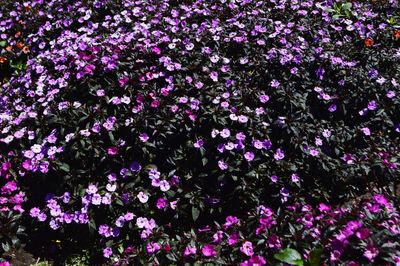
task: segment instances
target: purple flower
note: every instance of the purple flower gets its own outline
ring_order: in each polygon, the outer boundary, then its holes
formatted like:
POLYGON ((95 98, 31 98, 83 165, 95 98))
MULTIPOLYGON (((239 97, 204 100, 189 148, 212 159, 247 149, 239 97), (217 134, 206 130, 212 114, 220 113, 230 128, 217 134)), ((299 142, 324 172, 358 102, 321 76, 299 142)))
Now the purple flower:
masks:
POLYGON ((370 101, 368 104, 368 109, 371 110, 375 110, 377 107, 376 101, 370 101))
POLYGON ((252 243, 249 241, 245 241, 240 248, 240 251, 246 255, 250 257, 254 255, 252 243))
POLYGON ((278 88, 280 84, 278 80, 274 79, 271 81, 271 87, 276 88, 278 88))
POLYGON ((30 212, 30 216, 33 217, 38 217, 38 216, 40 213, 40 209, 36 207, 35 207, 31 209, 30 212))
POLYGON ((141 165, 137 162, 136 161, 130 164, 130 169, 135 172, 137 172, 141 169, 141 165))
POLYGON ((149 140, 149 136, 145 133, 141 133, 139 136, 139 139, 143 142, 147 142, 149 140))
POLYGON ((105 258, 109 258, 111 257, 113 253, 111 248, 110 247, 106 247, 108 248, 103 249, 103 255, 105 258))
POLYGON ((252 161, 254 158, 255 157, 253 152, 246 152, 244 156, 247 161, 252 161))
POLYGON ((265 103, 269 101, 269 96, 267 95, 261 95, 259 98, 259 99, 261 103, 265 103))
POLYGON ((282 160, 285 156, 283 151, 279 148, 278 148, 275 153, 274 156, 275 160, 282 160))
POLYGON ((199 139, 194 143, 194 147, 197 148, 201 148, 204 144, 204 143, 203 139, 199 139))
POLYGON ((218 163, 218 165, 221 170, 225 170, 228 169, 228 164, 222 160, 219 160, 218 163))

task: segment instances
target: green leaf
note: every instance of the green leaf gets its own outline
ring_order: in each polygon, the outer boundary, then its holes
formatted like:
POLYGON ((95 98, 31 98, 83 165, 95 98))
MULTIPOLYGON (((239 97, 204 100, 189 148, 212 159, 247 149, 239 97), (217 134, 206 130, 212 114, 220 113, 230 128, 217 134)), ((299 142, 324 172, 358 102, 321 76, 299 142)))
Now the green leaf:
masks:
POLYGON ((6 41, 0 41, 0 47, 5 47, 6 45, 6 41))
POLYGON ((60 166, 60 169, 68 173, 70 172, 70 168, 68 164, 64 163, 60 166))
POLYGON ((282 262, 287 263, 292 265, 303 266, 304 264, 301 254, 297 251, 293 249, 287 248, 283 250, 282 250, 274 255, 274 258, 282 262))
POLYGON ((7 243, 2 243, 2 247, 5 252, 8 252, 10 250, 10 246, 9 243, 5 242, 7 243))
POLYGON ((344 10, 348 10, 352 7, 352 3, 345 3, 342 5, 342 9, 344 10))
POLYGON ((320 265, 321 257, 323 250, 323 248, 321 247, 317 247, 311 252, 309 256, 307 265, 312 266, 318 266, 320 265))
POLYGON ((197 207, 192 207, 192 215, 193 221, 196 221, 198 218, 200 213, 199 209, 195 208, 197 207))

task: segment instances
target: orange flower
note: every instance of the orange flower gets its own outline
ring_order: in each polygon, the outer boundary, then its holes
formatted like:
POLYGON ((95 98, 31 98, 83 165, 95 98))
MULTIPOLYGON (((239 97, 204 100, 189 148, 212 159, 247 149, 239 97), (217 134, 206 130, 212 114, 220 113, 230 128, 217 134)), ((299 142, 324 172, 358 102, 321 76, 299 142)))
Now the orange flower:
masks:
POLYGON ((19 42, 16 44, 16 47, 21 50, 23 47, 23 43, 19 42))
POLYGON ((0 63, 5 63, 7 60, 7 58, 3 57, 0 56, 0 63))
POLYGON ((33 8, 29 5, 28 5, 25 7, 27 12, 28 12, 33 8))
POLYGON ((15 34, 15 38, 18 38, 21 34, 21 32, 19 31, 15 34))
POLYGON ((397 39, 400 39, 400 30, 396 30, 394 33, 394 37, 397 39))
POLYGON ((368 38, 364 40, 364 43, 366 47, 370 47, 374 45, 374 40, 370 38, 368 38))
POLYGON ((12 46, 7 46, 6 49, 6 51, 11 52, 12 50, 12 46))

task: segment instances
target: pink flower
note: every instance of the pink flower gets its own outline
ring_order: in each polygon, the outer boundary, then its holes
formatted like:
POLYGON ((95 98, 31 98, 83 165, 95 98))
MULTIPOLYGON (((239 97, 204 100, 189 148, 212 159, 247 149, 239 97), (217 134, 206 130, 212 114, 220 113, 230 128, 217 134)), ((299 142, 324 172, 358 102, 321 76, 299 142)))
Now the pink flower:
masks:
POLYGON ((108 155, 109 155, 113 156, 118 154, 118 148, 116 147, 110 147, 110 149, 109 147, 107 151, 108 155))
POLYGON ((216 243, 220 243, 222 240, 223 236, 223 232, 220 230, 216 232, 213 236, 213 242, 216 243))
POLYGON ((210 244, 206 244, 202 249, 202 254, 207 257, 216 257, 217 253, 215 249, 215 246, 210 244))
POLYGON ((252 256, 254 255, 252 243, 249 241, 245 241, 241 247, 240 250, 241 252, 248 256, 252 256))
POLYGON ((371 134, 370 129, 367 127, 362 128, 361 131, 365 134, 363 135, 370 136, 371 134))
POLYGON ((364 251, 364 255, 368 260, 373 261, 376 256, 377 256, 379 252, 378 249, 373 246, 369 245, 371 246, 367 246, 366 250, 364 251))
POLYGON ((197 248, 196 247, 188 246, 187 246, 184 251, 184 256, 187 257, 185 256, 190 256, 192 254, 196 254, 197 250, 197 248))
POLYGON ((159 55, 161 54, 161 49, 158 47, 153 47, 152 51, 156 54, 159 55))

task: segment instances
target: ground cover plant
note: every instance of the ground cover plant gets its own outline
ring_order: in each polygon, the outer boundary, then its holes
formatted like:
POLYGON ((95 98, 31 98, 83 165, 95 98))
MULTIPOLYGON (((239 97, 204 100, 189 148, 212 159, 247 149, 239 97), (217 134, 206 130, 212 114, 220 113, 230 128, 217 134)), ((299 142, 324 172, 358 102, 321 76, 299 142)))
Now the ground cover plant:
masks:
POLYGON ((56 265, 285 265, 400 265, 399 159, 400 151, 400 11, 398 0, 343 1, 287 0, 211 0, 207 1, 97 0, 68 1, 48 0, 14 1, 4 0, 0 3, 0 205, 0 265, 27 265, 42 257, 56 265))

